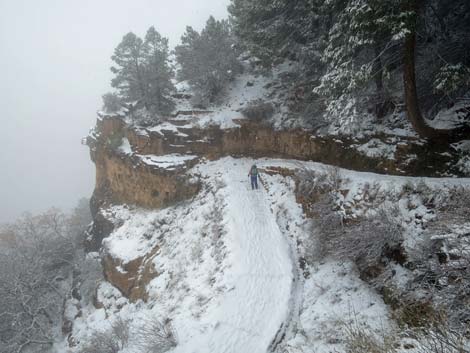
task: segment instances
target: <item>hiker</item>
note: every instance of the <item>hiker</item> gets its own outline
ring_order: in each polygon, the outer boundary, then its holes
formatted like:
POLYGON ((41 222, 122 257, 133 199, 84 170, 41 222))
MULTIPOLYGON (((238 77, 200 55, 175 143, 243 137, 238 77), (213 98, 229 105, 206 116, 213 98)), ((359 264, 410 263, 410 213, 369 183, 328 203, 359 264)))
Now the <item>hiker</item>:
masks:
POLYGON ((258 189, 258 181, 259 173, 256 165, 254 164, 251 168, 248 174, 249 177, 251 177, 251 184, 252 190, 257 189, 258 189))

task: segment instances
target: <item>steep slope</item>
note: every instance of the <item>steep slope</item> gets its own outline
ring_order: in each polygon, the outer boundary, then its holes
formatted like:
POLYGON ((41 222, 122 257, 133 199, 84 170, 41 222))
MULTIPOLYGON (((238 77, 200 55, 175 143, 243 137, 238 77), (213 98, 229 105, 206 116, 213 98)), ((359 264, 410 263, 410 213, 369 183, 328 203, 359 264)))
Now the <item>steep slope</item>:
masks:
MULTIPOLYGON (((328 338, 340 336, 341 326, 337 322, 348 317, 351 306, 362 311, 357 319, 374 328, 377 322, 387 322, 387 310, 380 298, 358 279, 358 274, 348 267, 331 261, 308 268, 313 275, 306 281, 299 273, 299 258, 305 257, 305 245, 311 236, 311 228, 295 198, 295 185, 293 178, 263 173, 263 188, 257 191, 251 191, 247 175, 250 166, 256 162, 260 168, 269 172, 271 167, 323 169, 322 165, 295 161, 238 159, 228 158, 210 162, 204 161, 190 171, 202 180, 202 192, 192 200, 159 210, 146 210, 124 206, 113 206, 103 213, 115 224, 115 229, 103 242, 103 255, 112 257, 117 266, 115 272, 124 277, 136 278, 142 285, 138 291, 145 301, 125 298, 122 292, 112 285, 114 277, 98 286, 95 304, 82 307, 76 319, 70 341, 79 348, 96 331, 106 331, 118 318, 128 321, 132 332, 138 332, 147 320, 171 320, 180 339, 173 353, 244 352, 262 353, 282 348, 287 344, 292 347, 316 347, 325 352, 332 349, 341 349, 341 340, 328 338), (142 272, 135 272, 129 267, 138 258, 145 265, 142 272), (301 339, 306 328, 308 343, 301 339), (336 310, 328 310, 329 305, 334 305, 336 310)), ((122 352, 133 353, 139 352, 135 338, 131 337, 129 346, 122 352)))
POLYGON ((290 257, 287 243, 280 231, 265 195, 261 190, 255 191, 249 190, 246 176, 250 161, 228 159, 226 163, 213 163, 200 168, 204 174, 218 174, 227 186, 224 190, 224 199, 226 204, 225 225, 229 242, 227 246, 232 249, 231 258, 233 265, 225 274, 229 288, 217 305, 206 315, 204 322, 207 326, 205 332, 196 335, 176 349, 175 352, 227 353, 248 352, 266 352, 277 331, 287 317, 293 279, 293 261, 290 257))

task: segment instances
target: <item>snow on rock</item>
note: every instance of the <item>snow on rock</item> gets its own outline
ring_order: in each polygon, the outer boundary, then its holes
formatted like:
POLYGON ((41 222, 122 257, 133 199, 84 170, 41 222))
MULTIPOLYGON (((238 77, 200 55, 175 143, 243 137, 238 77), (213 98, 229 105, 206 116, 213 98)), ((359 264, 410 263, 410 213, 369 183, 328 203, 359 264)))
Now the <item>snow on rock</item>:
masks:
POLYGON ((199 157, 192 155, 171 154, 167 155, 158 156, 154 155, 136 155, 147 165, 169 170, 174 170, 179 167, 184 166, 186 162, 194 160, 199 157))
POLYGON ((451 145, 453 149, 454 149, 459 152, 466 153, 470 153, 470 140, 463 140, 461 141, 460 141, 451 145))
POLYGON ((394 157, 396 150, 396 145, 387 144, 378 139, 374 138, 367 142, 367 143, 357 147, 357 150, 363 153, 369 157, 376 158, 394 159, 394 157))
POLYGON ((154 229, 152 222, 155 217, 154 212, 139 210, 140 211, 131 210, 126 207, 120 206, 115 206, 107 210, 108 218, 110 213, 115 221, 114 223, 122 224, 108 237, 103 240, 103 246, 106 250, 113 258, 121 260, 123 264, 127 263, 137 258, 142 257, 150 251, 153 247, 156 239, 152 239, 152 233, 154 229))
POLYGON ((128 155, 132 155, 133 153, 131 145, 129 141, 126 137, 124 137, 121 144, 118 148, 119 151, 123 153, 128 155))
POLYGON ((174 84, 175 88, 178 93, 192 93, 192 91, 191 87, 188 82, 188 81, 184 80, 186 81, 180 81, 174 84))
MULTIPOLYGON (((169 131, 180 137, 188 137, 188 135, 184 133, 180 132, 178 128, 182 126, 177 126, 168 122, 163 122, 153 127, 146 129, 150 132, 156 132, 162 135, 164 135, 164 131, 169 131)), ((182 127, 190 128, 193 126, 191 125, 187 125, 189 126, 184 126, 182 127)))
POLYGON ((270 80, 264 76, 256 76, 250 73, 245 73, 235 78, 229 89, 222 106, 209 108, 214 111, 206 115, 197 120, 197 127, 206 127, 212 125, 217 125, 223 129, 236 127, 240 126, 233 119, 244 119, 244 116, 240 113, 240 109, 244 107, 249 102, 260 99, 266 99, 267 94, 268 92, 265 86, 270 80))
MULTIPOLYGON (((245 119, 240 110, 251 102, 259 100, 268 102, 273 100, 274 87, 268 88, 269 84, 279 80, 284 73, 292 70, 292 63, 287 61, 273 68, 272 75, 268 76, 253 72, 249 62, 243 62, 245 69, 243 74, 237 76, 229 86, 221 105, 211 106, 208 107, 208 112, 193 118, 189 127, 193 127, 206 128, 213 125, 216 125, 223 129, 238 127, 239 125, 235 120, 245 119)), ((189 99, 177 99, 176 104, 175 112, 182 111, 191 111, 193 108, 189 99)), ((187 82, 180 82, 178 85, 178 92, 183 93, 192 93, 191 88, 187 86, 187 82)), ((278 120, 282 117, 278 114, 273 118, 278 120)), ((279 125, 279 122, 273 121, 274 125, 279 125)), ((156 127, 157 131, 163 129, 156 127)))
POLYGON ((444 109, 438 112, 438 113, 433 120, 428 120, 427 123, 431 126, 436 129, 453 129, 458 127, 467 121, 469 116, 469 105, 468 100, 463 100, 458 102, 452 107, 448 109, 444 109))

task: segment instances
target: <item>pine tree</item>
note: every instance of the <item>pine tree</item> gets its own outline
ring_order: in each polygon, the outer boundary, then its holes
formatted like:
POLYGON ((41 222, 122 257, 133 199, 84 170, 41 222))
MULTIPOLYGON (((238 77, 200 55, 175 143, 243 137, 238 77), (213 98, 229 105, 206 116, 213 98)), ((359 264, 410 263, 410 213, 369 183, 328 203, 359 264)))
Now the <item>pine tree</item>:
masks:
POLYGON ((288 57, 301 60, 306 70, 310 71, 309 65, 320 65, 318 54, 324 44, 326 29, 332 20, 329 1, 323 0, 279 0, 275 1, 263 0, 254 1, 246 0, 231 0, 229 11, 235 34, 241 39, 243 46, 260 59, 265 66, 271 66, 274 61, 288 57))
POLYGON ((169 50, 168 39, 161 36, 152 25, 147 32, 143 46, 144 70, 144 74, 143 78, 146 91, 146 95, 144 99, 147 107, 152 112, 158 114, 165 114, 170 112, 173 108, 174 104, 169 96, 174 87, 171 81, 173 73, 169 63, 169 50))
POLYGON ((397 94, 401 88, 397 78, 403 74, 403 95, 409 119, 418 134, 424 137, 455 135, 455 131, 435 131, 426 122, 425 115, 431 118, 435 112, 466 94, 470 88, 470 56, 469 52, 470 12, 470 2, 466 0, 447 2, 436 0, 285 0, 231 0, 229 10, 234 30, 243 47, 261 59, 267 67, 286 58, 299 61, 301 81, 314 88, 314 94, 320 95, 325 105, 325 114, 336 119, 340 115, 350 116, 352 112, 370 110, 372 103, 376 108, 375 112, 378 117, 385 115, 399 98, 397 94))
POLYGON ((394 52, 397 44, 404 36, 407 30, 406 25, 407 12, 401 11, 400 0, 350 0, 348 1, 337 1, 337 6, 335 10, 337 14, 336 22, 330 28, 328 34, 328 44, 323 54, 323 59, 327 68, 320 85, 316 90, 323 95, 333 99, 345 94, 349 94, 367 88, 371 82, 375 83, 377 101, 379 105, 384 103, 384 84, 383 80, 384 72, 397 61, 394 52))
POLYGON ((114 54, 111 58, 117 66, 111 66, 111 72, 116 75, 111 82, 111 86, 117 89, 120 96, 125 102, 132 102, 142 100, 146 95, 146 91, 144 83, 144 68, 143 43, 142 39, 137 36, 134 33, 130 32, 124 36, 120 44, 114 49, 114 54))
POLYGON ((224 20, 218 21, 211 16, 208 20, 204 29, 199 33, 192 28, 188 26, 181 40, 181 44, 175 48, 176 59, 180 66, 178 77, 181 80, 186 80, 194 87, 204 103, 215 103, 222 95, 229 81, 233 80, 236 75, 241 72, 241 66, 237 58, 237 54, 228 21, 224 20))
POLYGON ((168 39, 163 37, 156 31, 154 27, 150 27, 147 33, 144 41, 133 33, 131 32, 125 35, 120 43, 115 50, 112 59, 116 65, 110 69, 115 75, 111 82, 111 86, 117 89, 120 100, 127 103, 136 102, 145 107, 148 111, 154 115, 167 114, 173 108, 173 103, 169 96, 171 92, 174 88, 171 82, 173 72, 169 64, 169 54, 168 39))

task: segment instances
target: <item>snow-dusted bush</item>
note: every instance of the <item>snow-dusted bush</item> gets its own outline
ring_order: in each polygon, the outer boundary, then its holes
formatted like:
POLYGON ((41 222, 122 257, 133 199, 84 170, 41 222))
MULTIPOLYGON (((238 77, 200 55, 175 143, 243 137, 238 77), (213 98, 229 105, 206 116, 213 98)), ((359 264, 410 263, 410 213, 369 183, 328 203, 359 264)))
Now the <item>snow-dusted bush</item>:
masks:
POLYGON ((309 170, 303 170, 298 173, 297 193, 306 210, 308 215, 312 216, 315 220, 313 236, 306 241, 305 248, 305 259, 309 264, 328 255, 328 249, 325 242, 316 236, 317 231, 330 236, 334 238, 343 232, 343 216, 337 212, 336 198, 336 194, 339 190, 343 180, 340 169, 335 167, 326 167, 322 172, 318 172, 309 170))
POLYGON ((432 327, 422 331, 418 335, 419 343, 415 353, 467 353, 470 349, 470 344, 462 333, 451 329, 445 323, 442 322, 438 323, 434 323, 432 327))
POLYGON ((445 325, 457 332, 462 332, 462 325, 467 325, 470 321, 470 309, 467 299, 470 292, 470 274, 468 270, 470 266, 470 241, 467 235, 470 230, 470 224, 468 220, 468 207, 470 200, 470 191, 462 187, 455 187, 437 193, 431 189, 421 187, 414 190, 421 190, 419 194, 435 212, 435 218, 426 225, 426 229, 420 234, 408 255, 413 275, 408 285, 413 292, 420 293, 417 297, 403 292, 400 297, 411 296, 412 302, 402 304, 398 311, 399 315, 406 324, 413 326, 428 326, 434 323, 436 318, 445 317, 445 325), (422 298, 424 294, 424 302, 422 298))
POLYGON ((467 88, 470 84, 470 68, 460 63, 452 65, 447 63, 441 67, 439 71, 436 75, 433 84, 435 92, 443 92, 447 94, 453 93, 463 88, 467 88))
POLYGON ((440 319, 437 319, 429 323, 425 329, 409 329, 399 332, 391 331, 377 333, 372 331, 369 327, 360 324, 355 320, 349 324, 345 324, 344 337, 345 351, 348 353, 388 353, 401 352, 399 342, 401 338, 406 337, 408 343, 405 345, 406 349, 412 349, 416 353, 467 353, 469 350, 469 342, 462 333, 449 328, 446 322, 440 319))
POLYGON ((450 220, 454 222, 463 221, 468 221, 468 211, 470 203, 470 188, 466 187, 457 186, 449 190, 447 194, 442 197, 438 206, 439 209, 438 216, 441 220, 450 220))
POLYGON ((103 271, 98 253, 89 253, 84 255, 80 265, 80 284, 79 288, 81 299, 83 303, 88 304, 92 300, 98 285, 103 279, 103 271))
POLYGON ((79 243, 80 231, 83 227, 82 221, 87 222, 86 215, 76 214, 82 209, 77 209, 73 217, 68 217, 59 211, 54 209, 37 216, 25 215, 15 223, 7 226, 7 230, 11 237, 11 242, 3 244, 0 250, 0 345, 3 353, 26 351, 41 351, 51 345, 55 341, 54 329, 61 324, 65 300, 70 296, 74 283, 73 278, 79 263, 77 247, 79 243))
POLYGON ((360 324, 356 319, 351 323, 345 325, 345 351, 348 353, 391 353, 396 352, 395 345, 396 338, 394 334, 384 334, 379 336, 368 327, 360 324))
POLYGON ((162 322, 154 318, 147 318, 138 328, 134 336, 140 352, 145 353, 164 353, 177 346, 178 343, 177 334, 169 319, 162 322))
POLYGON ((441 237, 434 240, 430 239, 426 246, 422 246, 420 249, 421 258, 415 262, 414 278, 413 283, 415 287, 428 292, 433 299, 433 304, 438 310, 446 315, 447 321, 447 325, 457 330, 461 330, 461 325, 470 322, 470 308, 467 301, 470 291, 470 274, 468 270, 470 267, 470 255, 468 251, 470 244, 468 241, 459 241, 453 246, 449 243, 443 242, 441 237), (448 245, 451 251, 445 251, 448 245), (455 246, 461 248, 453 251, 455 246))
POLYGON ((321 221, 318 237, 323 254, 332 256, 341 260, 353 260, 361 269, 365 269, 379 265, 384 258, 393 257, 393 253, 399 250, 403 240, 403 228, 395 219, 392 215, 393 211, 387 210, 380 210, 376 215, 364 218, 359 220, 347 222, 341 229, 330 224, 321 221))
POLYGON ((260 100, 256 100, 248 103, 246 107, 241 110, 242 114, 249 119, 255 121, 266 121, 270 119, 273 115, 275 111, 274 107, 271 103, 260 100))
POLYGON ((112 324, 110 329, 103 331, 98 331, 94 332, 83 347, 79 351, 79 353, 117 353, 129 345, 130 331, 129 322, 120 318, 119 318, 112 324))
POLYGON ((303 170, 298 173, 298 192, 303 195, 314 201, 316 195, 334 192, 338 192, 344 179, 339 168, 334 166, 325 166, 323 170, 320 172, 309 170, 303 170))
POLYGON ((115 93, 110 92, 103 95, 102 94, 103 108, 104 112, 109 113, 115 113, 122 109, 123 105, 123 102, 121 98, 115 93))
POLYGON ((403 240, 403 229, 397 220, 398 210, 394 208, 379 209, 376 213, 362 219, 350 220, 345 220, 343 214, 339 212, 339 206, 337 202, 342 183, 344 178, 338 168, 330 167, 321 173, 309 171, 304 171, 299 174, 298 193, 308 208, 308 212, 314 219, 314 239, 308 247, 316 257, 331 256, 341 260, 351 260, 355 262, 363 269, 378 265, 384 257, 393 257, 400 247, 403 240))

